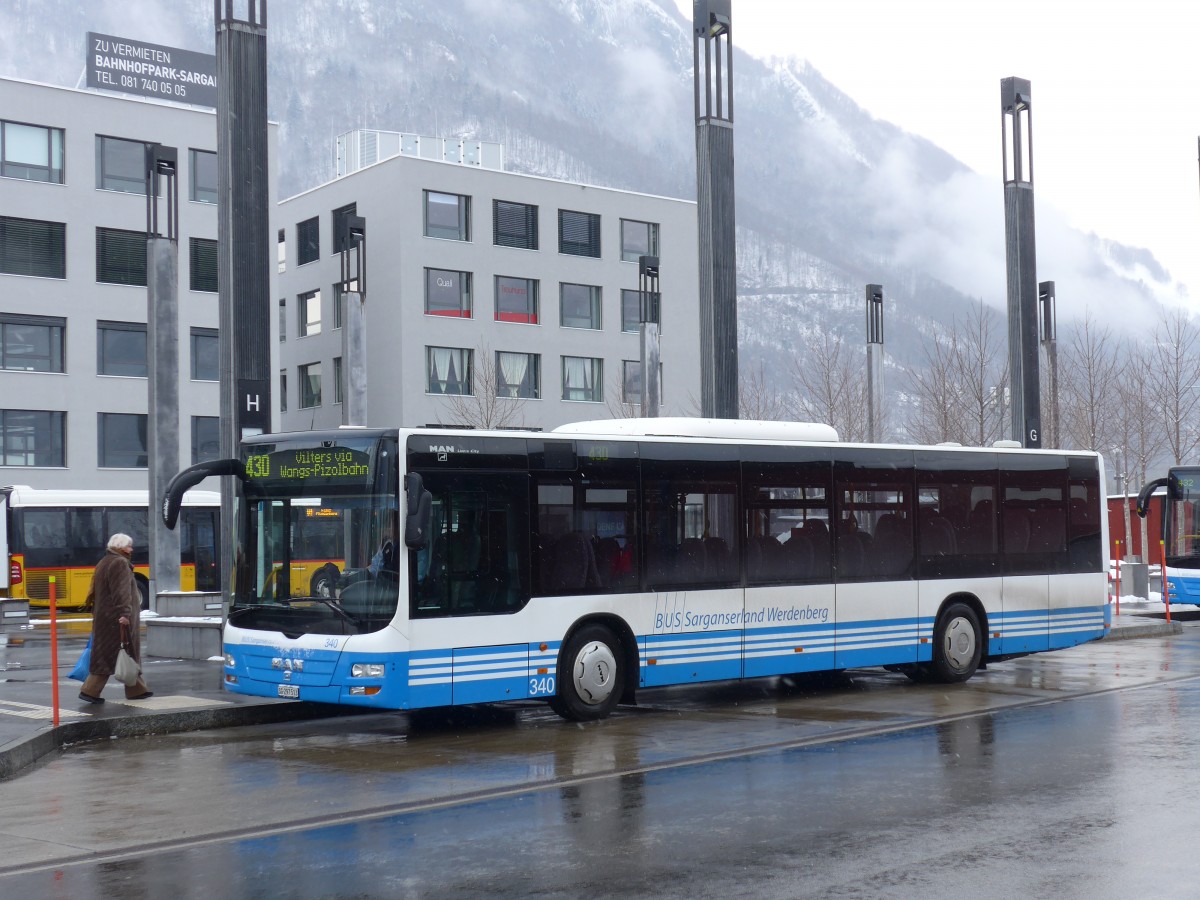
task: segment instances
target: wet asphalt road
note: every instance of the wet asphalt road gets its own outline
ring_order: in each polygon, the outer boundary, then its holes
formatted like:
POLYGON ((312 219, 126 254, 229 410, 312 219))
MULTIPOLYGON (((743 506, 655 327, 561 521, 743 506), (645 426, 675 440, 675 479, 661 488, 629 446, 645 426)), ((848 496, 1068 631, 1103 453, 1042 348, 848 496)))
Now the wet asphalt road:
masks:
POLYGON ((0 896, 39 898, 590 896, 749 897, 1066 897, 1195 896, 1194 843, 1200 824, 1200 628, 1177 637, 1094 645, 993 666, 964 687, 919 686, 887 673, 854 673, 844 680, 790 684, 771 681, 645 693, 643 707, 585 727, 563 723, 536 706, 343 720, 137 739, 77 748, 2 787, 6 822, 0 829, 0 896))

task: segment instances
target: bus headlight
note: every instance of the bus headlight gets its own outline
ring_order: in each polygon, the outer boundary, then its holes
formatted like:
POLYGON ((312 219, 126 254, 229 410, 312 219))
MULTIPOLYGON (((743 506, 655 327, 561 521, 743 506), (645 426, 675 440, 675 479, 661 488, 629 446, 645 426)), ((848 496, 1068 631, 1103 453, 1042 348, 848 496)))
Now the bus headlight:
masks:
POLYGON ((224 655, 224 665, 231 668, 235 666, 235 659, 231 653, 226 652, 224 655))
POLYGON ((385 664, 369 664, 357 663, 352 665, 351 672, 351 677, 356 678, 379 678, 384 676, 385 672, 385 664))

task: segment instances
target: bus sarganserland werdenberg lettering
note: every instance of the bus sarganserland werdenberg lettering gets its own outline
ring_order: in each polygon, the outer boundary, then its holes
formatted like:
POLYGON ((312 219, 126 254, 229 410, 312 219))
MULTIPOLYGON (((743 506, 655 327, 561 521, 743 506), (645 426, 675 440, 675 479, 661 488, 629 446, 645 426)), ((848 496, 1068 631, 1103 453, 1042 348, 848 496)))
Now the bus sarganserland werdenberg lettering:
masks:
POLYGON ((903 672, 915 681, 963 682, 985 663, 1101 638, 1110 624, 1105 566, 1106 524, 1101 458, 1095 453, 845 444, 825 425, 666 419, 582 423, 546 433, 355 429, 253 437, 244 441, 240 459, 202 464, 178 475, 163 510, 169 523, 181 491, 208 474, 234 474, 238 489, 231 607, 224 633, 225 685, 233 692, 394 709, 536 698, 572 720, 600 718, 644 687, 878 666, 903 672))
POLYGON ((1165 574, 1169 602, 1200 605, 1200 467, 1174 467, 1169 469, 1167 477, 1149 481, 1138 494, 1136 510, 1139 516, 1145 518, 1150 512, 1152 495, 1164 488, 1166 494, 1162 507, 1161 532, 1163 543, 1165 574))

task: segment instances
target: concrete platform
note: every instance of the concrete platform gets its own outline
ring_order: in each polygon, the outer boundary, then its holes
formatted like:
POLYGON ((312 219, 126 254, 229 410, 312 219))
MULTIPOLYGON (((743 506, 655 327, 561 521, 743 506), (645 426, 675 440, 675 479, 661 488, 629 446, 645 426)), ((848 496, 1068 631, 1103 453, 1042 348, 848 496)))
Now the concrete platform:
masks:
MULTIPOLYGON (((90 632, 90 619, 60 619, 57 646, 57 665, 52 666, 49 627, 42 624, 0 627, 0 781, 11 777, 68 744, 111 738, 354 715, 377 712, 321 704, 230 694, 222 689, 223 668, 220 656, 219 629, 209 629, 219 640, 213 653, 208 645, 192 647, 195 657, 161 658, 144 653, 144 675, 154 697, 137 701, 124 700, 123 687, 112 679, 104 692, 106 703, 95 707, 77 699, 81 683, 67 677, 83 650, 90 632), (59 724, 53 725, 53 685, 58 684, 59 724)), ((1180 621, 1167 622, 1152 615, 1127 613, 1115 617, 1107 641, 1175 635, 1184 629, 1180 621)), ((171 634, 170 622, 151 618, 146 623, 154 622, 143 639, 149 641, 171 634)))

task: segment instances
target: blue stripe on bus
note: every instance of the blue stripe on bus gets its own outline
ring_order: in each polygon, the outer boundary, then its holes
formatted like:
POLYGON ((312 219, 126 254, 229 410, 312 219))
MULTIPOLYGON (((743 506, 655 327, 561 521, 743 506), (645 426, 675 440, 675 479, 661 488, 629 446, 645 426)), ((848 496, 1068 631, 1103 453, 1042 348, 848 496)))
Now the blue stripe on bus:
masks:
MULTIPOLYGON (((234 656, 236 666, 225 670, 239 679, 226 687, 233 692, 275 697, 281 684, 298 686, 303 700, 398 709, 406 709, 546 696, 554 691, 561 640, 491 647, 426 650, 408 653, 357 653, 315 649, 291 650, 253 645, 225 645, 225 651, 234 656), (385 677, 354 680, 350 670, 355 663, 385 664, 385 677), (370 696, 348 694, 350 685, 378 685, 381 692, 370 696)), ((767 676, 850 667, 867 667, 932 659, 933 617, 816 625, 793 625, 730 631, 642 635, 638 638, 641 686, 647 686, 767 676)), ((1035 611, 991 612, 988 627, 1002 639, 989 638, 989 652, 996 653, 1004 639, 1039 640, 1055 648, 1073 646, 1102 636, 1111 622, 1111 607, 1105 605, 1035 611)), ((1004 652, 1011 652, 1012 643, 1004 643, 1004 652)))

